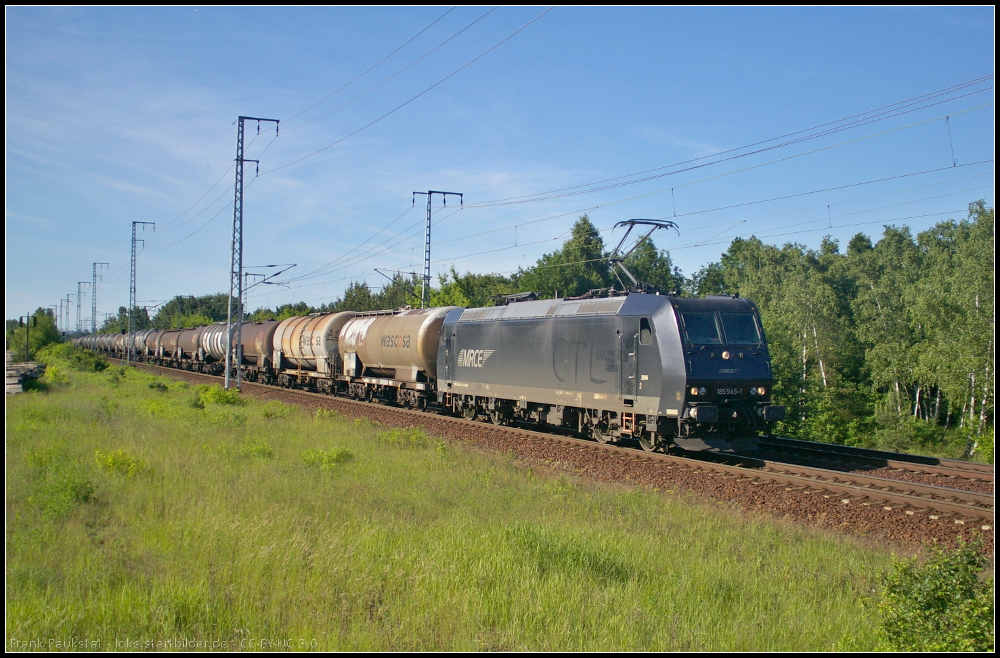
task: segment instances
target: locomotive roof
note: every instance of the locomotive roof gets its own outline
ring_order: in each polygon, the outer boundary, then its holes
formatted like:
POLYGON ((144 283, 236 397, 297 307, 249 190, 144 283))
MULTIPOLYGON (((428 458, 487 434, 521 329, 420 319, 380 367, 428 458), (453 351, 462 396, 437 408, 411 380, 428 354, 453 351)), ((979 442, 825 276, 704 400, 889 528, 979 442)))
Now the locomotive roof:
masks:
MULTIPOLYGON (((712 296, 704 298, 683 298, 663 295, 633 294, 620 297, 578 300, 554 299, 518 302, 502 306, 463 309, 457 322, 468 322, 542 318, 549 317, 633 315, 644 315, 654 313, 669 304, 680 310, 707 310, 746 311, 757 310, 750 300, 725 296, 712 296)), ((453 315, 450 322, 456 321, 453 315)))

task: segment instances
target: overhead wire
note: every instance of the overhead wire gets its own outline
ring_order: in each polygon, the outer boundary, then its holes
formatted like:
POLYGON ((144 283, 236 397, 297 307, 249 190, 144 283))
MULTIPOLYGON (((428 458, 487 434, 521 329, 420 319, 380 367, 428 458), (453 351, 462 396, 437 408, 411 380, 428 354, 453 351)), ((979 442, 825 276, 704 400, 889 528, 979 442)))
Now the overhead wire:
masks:
MULTIPOLYGON (((944 167, 877 179, 830 187, 763 199, 672 215, 665 215, 659 219, 674 219, 771 202, 779 201, 826 192, 841 190, 860 186, 890 181, 914 176, 943 171, 952 171, 956 168, 994 162, 989 159, 960 165, 944 167)), ((518 228, 580 213, 585 213, 600 209, 601 205, 590 206, 590 207, 539 219, 519 222, 520 223, 443 240, 436 241, 436 245, 464 240, 518 228)), ((893 194, 985 175, 989 175, 994 172, 987 172, 964 177, 951 179, 879 194, 868 197, 863 197, 836 202, 838 205, 889 194, 893 194)), ((709 225, 688 230, 699 230, 720 225, 709 225)), ((790 211, 797 212, 802 210, 790 211)))
MULTIPOLYGON (((909 99, 833 121, 742 146, 724 150, 719 152, 642 171, 584 184, 526 195, 469 203, 470 207, 476 207, 496 205, 506 205, 526 199, 533 200, 542 200, 535 197, 553 198, 548 196, 585 187, 589 188, 670 168, 701 161, 759 146, 775 141, 821 129, 828 128, 824 132, 804 137, 778 145, 770 146, 767 150, 830 134, 832 130, 839 131, 873 122, 877 116, 879 121, 898 116, 903 113, 890 116, 880 116, 889 112, 916 104, 984 82, 995 77, 991 74, 909 99), (829 127, 845 122, 852 122, 835 129, 829 127), (863 120, 867 123, 857 123, 863 120)), ((939 102, 947 102, 992 89, 992 86, 962 95, 939 102)), ((935 105, 940 103, 907 110, 907 113, 935 105)), ((761 151, 735 156, 744 157, 761 151)), ((721 160, 703 165, 715 164, 726 160, 721 160)), ((648 179, 642 179, 634 182, 641 182, 648 179)), ((669 172, 665 175, 680 172, 669 172)))
MULTIPOLYGON (((804 152, 753 165, 732 171, 718 174, 701 179, 680 184, 673 187, 683 187, 739 173, 782 162, 846 145, 862 141, 887 134, 921 125, 941 119, 943 116, 929 119, 871 134, 804 152)), ((664 189, 633 196, 600 204, 595 207, 604 207, 664 192, 672 188, 664 189)), ((988 103, 954 112, 949 115, 955 115, 988 106, 994 103, 988 103)), ((299 279, 312 278, 319 275, 318 272, 300 276, 299 279)), ((417 225, 415 224, 403 231, 409 231, 417 225)), ((470 207, 477 207, 470 204, 470 207)), ((950 169, 955 167, 946 167, 950 169)))
POLYGON ((404 72, 435 52, 473 26, 488 15, 497 9, 497 7, 493 7, 460 30, 412 62, 376 84, 338 106, 303 123, 292 128, 286 130, 286 135, 310 124, 330 114, 343 108, 385 84, 404 72))
POLYGON ((453 6, 440 16, 412 37, 380 60, 358 75, 337 89, 313 104, 286 119, 286 121, 290 121, 319 105, 335 95, 355 82, 397 53, 432 27, 444 18, 457 7, 453 6))
POLYGON ((540 14, 520 27, 512 33, 454 71, 404 102, 354 131, 323 147, 287 163, 266 171, 262 175, 266 175, 306 160, 342 142, 376 124, 429 92, 474 63, 525 29, 551 11, 555 7, 550 7, 540 14))

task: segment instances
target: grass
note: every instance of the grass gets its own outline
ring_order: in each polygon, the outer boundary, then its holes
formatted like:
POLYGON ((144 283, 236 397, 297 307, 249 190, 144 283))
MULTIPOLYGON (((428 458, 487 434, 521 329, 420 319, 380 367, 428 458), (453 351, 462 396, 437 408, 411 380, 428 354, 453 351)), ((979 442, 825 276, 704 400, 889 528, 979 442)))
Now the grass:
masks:
POLYGON ((864 603, 888 568, 890 556, 829 535, 738 515, 728 509, 661 492, 592 484, 533 471, 506 457, 482 454, 412 430, 393 429, 278 404, 237 399, 130 370, 99 373, 66 372, 70 383, 7 399, 7 648, 32 640, 87 643, 94 649, 204 648, 378 650, 610 650, 813 651, 848 645, 861 650, 877 646, 877 623, 864 603))

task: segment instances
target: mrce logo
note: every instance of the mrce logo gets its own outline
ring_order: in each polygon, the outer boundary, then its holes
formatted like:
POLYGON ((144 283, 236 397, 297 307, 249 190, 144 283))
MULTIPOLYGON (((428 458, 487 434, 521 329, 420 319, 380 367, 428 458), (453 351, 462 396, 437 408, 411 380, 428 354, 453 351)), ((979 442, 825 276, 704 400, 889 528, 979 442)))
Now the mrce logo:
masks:
POLYGON ((464 349, 458 353, 458 367, 467 367, 482 368, 487 360, 496 350, 486 350, 464 349))

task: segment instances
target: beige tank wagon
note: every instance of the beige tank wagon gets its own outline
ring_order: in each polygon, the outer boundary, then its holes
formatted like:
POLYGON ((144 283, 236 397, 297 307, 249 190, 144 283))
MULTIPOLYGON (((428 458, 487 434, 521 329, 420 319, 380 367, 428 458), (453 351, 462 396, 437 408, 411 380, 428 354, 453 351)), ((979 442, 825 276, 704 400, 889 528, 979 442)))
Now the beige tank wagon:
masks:
POLYGON ((344 365, 344 374, 348 377, 374 378, 402 382, 427 382, 437 377, 437 357, 440 330, 446 315, 458 307, 451 306, 423 309, 413 309, 396 312, 380 312, 372 314, 360 314, 343 326, 339 348, 344 365))

